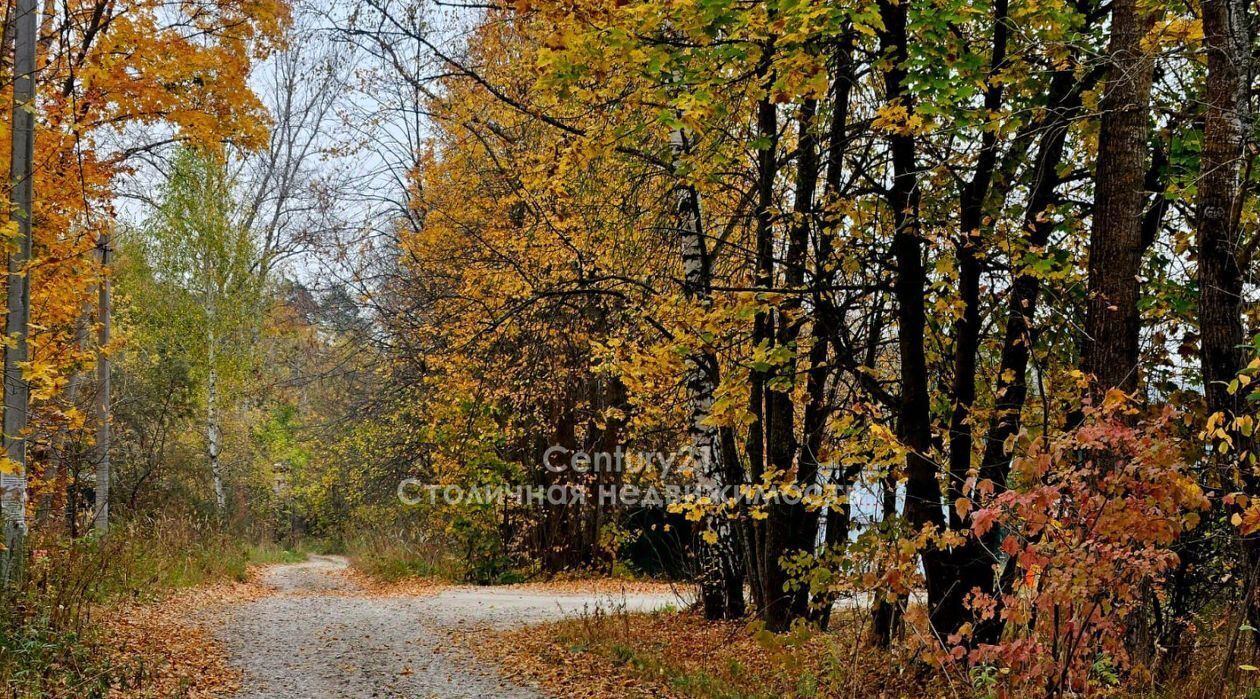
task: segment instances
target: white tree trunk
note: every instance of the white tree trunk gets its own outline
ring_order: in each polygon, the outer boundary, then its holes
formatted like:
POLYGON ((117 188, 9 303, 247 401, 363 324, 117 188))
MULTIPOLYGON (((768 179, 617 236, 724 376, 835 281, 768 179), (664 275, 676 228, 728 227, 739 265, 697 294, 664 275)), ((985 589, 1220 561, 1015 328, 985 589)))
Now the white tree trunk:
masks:
MULTIPOLYGON (((712 489, 711 499, 715 503, 725 502, 724 488, 728 485, 724 469, 718 428, 709 423, 719 378, 717 359, 710 350, 699 346, 691 352, 686 361, 686 384, 690 413, 688 428, 691 453, 701 489, 712 489)), ((707 527, 717 538, 711 543, 701 541, 699 579, 705 616, 711 619, 724 617, 742 607, 742 593, 738 602, 728 598, 730 585, 743 585, 735 566, 738 556, 730 520, 724 512, 707 517, 707 527)), ((680 183, 675 187, 675 212, 683 266, 683 287, 685 296, 705 309, 711 308, 711 275, 702 228, 698 194, 692 186, 680 183)), ((685 133, 677 128, 670 134, 676 169, 687 149, 685 133)))
POLYGON ((220 461, 221 439, 217 402, 218 398, 217 392, 216 343, 215 334, 212 328, 209 333, 207 392, 207 445, 217 513, 222 517, 226 515, 226 498, 220 461))
MULTIPOLYGON (((703 486, 721 488, 724 484, 724 474, 721 467, 717 428, 708 424, 716 390, 716 367, 710 354, 703 349, 697 349, 688 357, 686 382, 691 414, 688 427, 693 458, 697 459, 703 486)), ((684 277, 684 294, 707 310, 711 305, 711 287, 706 251, 700 219, 698 195, 692 187, 680 184, 675 189, 676 220, 679 234, 684 277)), ((670 137, 677 158, 685 150, 683 132, 675 130, 670 137)))
POLYGON ((95 510, 94 526, 97 531, 103 533, 108 531, 111 478, 110 449, 111 445, 110 418, 111 385, 110 362, 106 352, 111 332, 111 284, 107 270, 110 260, 110 236, 103 232, 99 245, 101 280, 99 287, 99 329, 97 359, 97 372, 98 382, 95 409, 97 422, 96 455, 95 510))

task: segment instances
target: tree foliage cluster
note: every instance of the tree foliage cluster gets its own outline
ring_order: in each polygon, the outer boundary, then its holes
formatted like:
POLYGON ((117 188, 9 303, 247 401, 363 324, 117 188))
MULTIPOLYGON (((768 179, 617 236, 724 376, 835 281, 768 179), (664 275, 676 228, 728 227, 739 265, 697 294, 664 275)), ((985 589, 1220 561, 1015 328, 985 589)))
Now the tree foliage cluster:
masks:
MULTIPOLYGON (((619 507, 485 508, 478 521, 508 553, 553 569, 611 556, 600 530, 647 520, 630 538, 683 528, 706 616, 758 616, 774 631, 801 621, 824 622, 838 597, 873 594, 873 640, 922 639, 930 658, 1000 668, 1003 683, 1059 691, 1097 689, 1106 667, 1174 672, 1202 646, 1213 614, 1229 629, 1257 628, 1254 419, 1255 328, 1252 276, 1255 235, 1252 7, 1230 0, 1178 3, 1019 0, 837 3, 792 0, 651 2, 526 0, 480 12, 464 46, 444 42, 419 6, 369 2, 344 33, 374 58, 431 130, 416 142, 395 216, 378 313, 395 405, 367 422, 364 440, 435 482, 600 485, 607 476, 555 475, 541 463, 548 445, 595 451, 612 446, 707 455, 670 475, 646 468, 634 482, 699 481, 789 495, 818 484, 824 495, 752 505, 695 498, 650 521, 619 507), (434 56, 438 77, 416 73, 411 55, 434 56)), ((1227 630, 1229 653, 1255 639, 1227 630)))

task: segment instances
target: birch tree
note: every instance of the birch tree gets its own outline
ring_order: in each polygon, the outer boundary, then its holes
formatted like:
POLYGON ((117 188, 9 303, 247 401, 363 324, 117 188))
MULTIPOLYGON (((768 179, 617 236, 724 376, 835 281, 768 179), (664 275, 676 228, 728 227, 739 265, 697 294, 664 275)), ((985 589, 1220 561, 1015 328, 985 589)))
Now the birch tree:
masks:
POLYGON ((102 233, 98 245, 99 262, 102 274, 98 290, 98 304, 97 387, 94 407, 97 424, 95 447, 96 467, 94 529, 103 533, 109 530, 110 492, 112 483, 110 463, 111 435, 110 427, 111 413, 111 363, 108 355, 111 332, 112 290, 108 271, 112 256, 111 237, 108 233, 102 233))
MULTIPOLYGON (((722 441, 734 439, 711 423, 715 393, 720 382, 719 365, 711 348, 700 347, 688 357, 686 383, 690 416, 688 427, 692 459, 698 459, 704 485, 719 494, 729 485, 727 469, 732 457, 729 447, 723 454, 722 441)), ((744 572, 729 519, 723 513, 711 518, 706 539, 702 542, 700 580, 702 601, 707 619, 740 618, 745 612, 743 581, 744 572)), ((693 186, 681 181, 675 188, 675 213, 683 270, 683 286, 686 297, 707 311, 712 307, 712 272, 702 222, 699 195, 693 186)), ((677 171, 688 151, 686 132, 680 128, 671 131, 671 144, 677 171)))
POLYGON ((240 223, 231 181, 219 154, 183 150, 176 154, 156 212, 148 224, 146 253, 159 281, 181 287, 195 299, 197 317, 191 322, 200 341, 199 358, 204 381, 206 454, 217 513, 226 515, 227 499, 222 460, 222 418, 224 383, 234 380, 251 361, 246 347, 259 317, 258 309, 263 283, 257 272, 262 266, 260 249, 250 228, 240 223))

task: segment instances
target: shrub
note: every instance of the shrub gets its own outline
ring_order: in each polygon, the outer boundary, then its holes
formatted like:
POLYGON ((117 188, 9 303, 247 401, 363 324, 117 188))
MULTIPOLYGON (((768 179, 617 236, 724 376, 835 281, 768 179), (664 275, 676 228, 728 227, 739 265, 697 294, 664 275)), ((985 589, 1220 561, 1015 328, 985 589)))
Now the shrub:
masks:
POLYGON ((0 591, 0 685, 13 697, 103 697, 111 684, 123 677, 135 675, 134 669, 112 665, 92 616, 96 608, 123 598, 156 597, 167 591, 217 580, 245 580, 249 563, 295 560, 303 554, 268 542, 254 543, 222 531, 213 523, 187 518, 161 518, 119 522, 106 537, 90 536, 77 539, 34 533, 27 543, 28 559, 21 577, 0 591))
MULTIPOLYGON (((1010 489, 1000 493, 971 515, 972 531, 979 537, 999 526, 1003 588, 996 596, 973 593, 970 603, 980 620, 1000 617, 1006 628, 1000 643, 970 648, 968 657, 973 664, 997 669, 972 675, 986 685, 1003 684, 1020 696, 1021 690, 1090 692, 1117 685, 1121 669, 1132 667, 1125 638, 1150 596, 1158 594, 1167 574, 1179 562, 1172 546, 1182 533, 1196 526, 1209 502, 1187 469, 1173 410, 1135 424, 1121 409, 1090 411, 1083 425, 1047 443, 1040 442, 1014 464, 1010 489)), ((952 655, 968 651, 958 638, 952 655)))

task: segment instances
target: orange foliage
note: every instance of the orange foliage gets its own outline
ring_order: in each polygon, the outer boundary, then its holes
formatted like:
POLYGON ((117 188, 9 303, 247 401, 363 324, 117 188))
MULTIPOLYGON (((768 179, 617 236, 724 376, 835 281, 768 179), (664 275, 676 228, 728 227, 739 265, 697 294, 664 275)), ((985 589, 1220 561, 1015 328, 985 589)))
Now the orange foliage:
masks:
MULTIPOLYGON (((94 351, 85 338, 84 314, 94 306, 94 288, 102 273, 90 253, 114 223, 114 196, 117 179, 134 171, 135 155, 175 141, 207 146, 227 140, 247 149, 263 145, 267 134, 265 109, 247 85, 251 65, 275 47, 290 15, 285 0, 217 0, 173 4, 154 0, 70 0, 66 3, 47 3, 41 21, 37 80, 32 279, 31 363, 26 373, 32 382, 34 461, 41 460, 41 437, 83 427, 84 419, 65 394, 70 376, 92 364, 94 351)), ((9 143, 12 111, 11 92, 0 96, 0 142, 9 143)), ((0 148, 0 168, 9 169, 9 148, 0 148)), ((10 71, 11 57, 5 57, 0 72, 10 71)))

